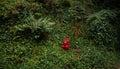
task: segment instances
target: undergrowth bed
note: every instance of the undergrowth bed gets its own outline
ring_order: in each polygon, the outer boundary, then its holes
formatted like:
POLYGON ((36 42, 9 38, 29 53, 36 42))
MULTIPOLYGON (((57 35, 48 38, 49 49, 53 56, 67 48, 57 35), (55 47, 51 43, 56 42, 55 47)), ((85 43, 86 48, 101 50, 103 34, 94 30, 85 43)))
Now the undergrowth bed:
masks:
POLYGON ((0 1, 0 69, 119 69, 120 67, 120 34, 119 30, 120 28, 120 8, 119 10, 120 5, 120 1, 118 0, 102 0, 104 1, 98 0, 45 0, 3 0, 5 1, 0 1))

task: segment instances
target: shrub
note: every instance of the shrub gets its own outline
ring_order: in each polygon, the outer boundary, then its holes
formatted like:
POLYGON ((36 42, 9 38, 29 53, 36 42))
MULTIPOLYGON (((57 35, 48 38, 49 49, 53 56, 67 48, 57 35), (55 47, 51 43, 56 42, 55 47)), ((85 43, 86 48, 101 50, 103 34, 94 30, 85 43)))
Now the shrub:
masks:
POLYGON ((11 31, 15 34, 13 35, 17 35, 18 33, 19 36, 23 35, 23 37, 30 37, 31 38, 32 37, 36 39, 43 38, 45 37, 43 36, 41 36, 45 33, 47 34, 44 35, 48 35, 46 32, 50 32, 52 30, 52 26, 56 23, 50 21, 50 18, 45 17, 47 18, 41 18, 37 20, 38 19, 35 19, 33 15, 30 15, 26 20, 25 18, 25 23, 23 24, 18 25, 14 26, 13 30, 11 31))
POLYGON ((16 25, 16 23, 20 23, 20 20, 24 19, 23 20, 30 14, 28 13, 35 13, 33 14, 39 16, 40 14, 41 4, 40 4, 33 2, 29 2, 25 0, 19 0, 21 1, 17 0, 8 1, 10 0, 3 0, 5 1, 0 2, 0 14, 1 12, 0 16, 1 20, 0 21, 3 25, 3 22, 10 25, 13 24, 11 25, 16 25))
POLYGON ((80 21, 85 18, 85 11, 84 7, 83 7, 81 2, 77 1, 73 1, 71 4, 71 7, 68 9, 69 13, 69 14, 71 21, 80 21))
POLYGON ((114 41, 115 33, 115 32, 112 25, 110 24, 111 20, 113 20, 116 16, 114 12, 110 10, 102 10, 98 12, 89 16, 87 20, 87 22, 89 26, 88 30, 86 34, 87 34, 88 39, 92 39, 96 44, 101 45, 109 45, 114 41))

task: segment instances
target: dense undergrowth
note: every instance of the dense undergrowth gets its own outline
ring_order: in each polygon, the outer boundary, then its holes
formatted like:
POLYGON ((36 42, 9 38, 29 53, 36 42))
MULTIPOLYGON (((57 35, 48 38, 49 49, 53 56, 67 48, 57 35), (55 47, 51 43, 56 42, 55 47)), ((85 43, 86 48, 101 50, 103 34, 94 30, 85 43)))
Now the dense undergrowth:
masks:
POLYGON ((119 1, 117 0, 116 1, 112 0, 107 0, 102 2, 99 0, 46 0, 3 0, 5 1, 0 1, 0 69, 119 69, 120 65, 119 57, 120 49, 120 45, 119 39, 120 41, 119 22, 120 18, 119 1), (63 41, 67 37, 70 41, 70 46, 71 46, 69 50, 65 50, 61 48, 63 41))

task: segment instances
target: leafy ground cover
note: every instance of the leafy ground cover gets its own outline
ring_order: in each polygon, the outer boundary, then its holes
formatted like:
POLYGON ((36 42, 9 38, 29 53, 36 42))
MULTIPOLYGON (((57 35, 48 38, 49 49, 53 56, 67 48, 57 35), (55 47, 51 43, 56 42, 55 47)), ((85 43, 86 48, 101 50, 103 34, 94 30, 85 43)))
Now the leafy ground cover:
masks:
POLYGON ((78 38, 73 37, 69 37, 70 41, 71 48, 68 50, 66 50, 62 49, 62 45, 64 37, 66 37, 64 34, 66 33, 62 33, 63 37, 61 34, 56 33, 56 34, 53 35, 57 35, 56 38, 54 37, 57 40, 53 41, 53 39, 36 43, 36 41, 32 41, 25 39, 22 38, 17 41, 12 41, 7 43, 5 42, 1 42, 0 45, 0 51, 1 57, 0 62, 1 66, 0 64, 1 69, 8 69, 6 68, 13 69, 19 69, 17 68, 26 69, 50 69, 48 68, 55 69, 73 69, 71 68, 80 69, 94 69, 92 68, 99 69, 110 69, 117 68, 118 64, 117 60, 118 60, 116 53, 112 51, 107 51, 107 49, 103 48, 98 48, 94 45, 92 41, 87 40, 82 37, 78 38), (61 37, 62 38, 57 38, 58 36, 61 36, 61 37))
POLYGON ((119 69, 120 65, 120 52, 119 39, 120 41, 119 22, 120 18, 119 1, 117 0, 116 1, 110 0, 108 1, 106 0, 102 2, 99 0, 74 0, 76 1, 70 0, 10 0, 3 0, 5 1, 0 1, 0 69, 119 69), (65 49, 66 44, 62 41, 67 38, 71 42, 67 44, 70 48, 65 49))

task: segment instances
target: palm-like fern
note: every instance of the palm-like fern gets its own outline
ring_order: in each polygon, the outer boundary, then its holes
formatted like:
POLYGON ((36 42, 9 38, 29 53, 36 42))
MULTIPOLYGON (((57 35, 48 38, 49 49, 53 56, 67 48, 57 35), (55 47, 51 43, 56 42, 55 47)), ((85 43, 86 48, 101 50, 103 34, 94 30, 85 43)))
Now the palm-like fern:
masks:
POLYGON ((35 19, 33 15, 30 15, 30 18, 29 16, 26 20, 25 18, 25 23, 21 25, 21 24, 14 27, 17 29, 22 31, 23 30, 26 28, 30 28, 32 31, 33 32, 38 29, 40 29, 42 31, 49 31, 53 28, 52 27, 55 23, 50 21, 50 19, 46 17, 47 18, 41 18, 37 20, 35 19))
POLYGON ((116 16, 115 12, 117 11, 109 10, 102 10, 89 16, 87 20, 87 23, 96 22, 109 21, 110 19, 114 19, 116 16))
POLYGON ((37 38, 38 38, 42 35, 40 34, 44 34, 46 32, 50 32, 52 30, 52 26, 56 23, 52 22, 51 22, 50 18, 45 17, 47 18, 41 18, 37 20, 35 19, 33 15, 30 15, 30 17, 26 18, 24 24, 16 25, 13 29, 12 31, 14 34, 15 35, 22 32, 22 35, 25 35, 25 38, 27 35, 27 37, 31 36, 37 38))

